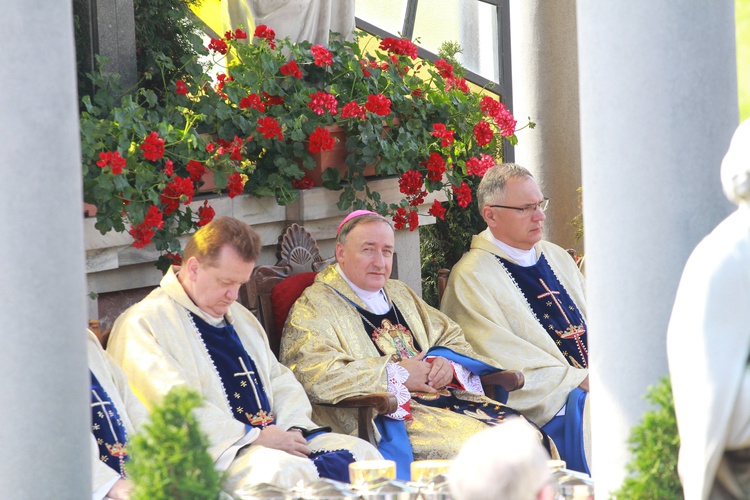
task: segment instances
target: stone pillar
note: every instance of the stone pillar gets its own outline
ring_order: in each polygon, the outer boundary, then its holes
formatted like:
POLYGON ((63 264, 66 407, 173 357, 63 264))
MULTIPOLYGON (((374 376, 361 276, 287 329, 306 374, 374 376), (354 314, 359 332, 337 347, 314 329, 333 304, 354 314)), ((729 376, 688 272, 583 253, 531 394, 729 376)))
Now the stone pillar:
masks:
POLYGON ((549 1, 545 0, 525 0, 520 2, 510 2, 511 44, 513 67, 513 111, 521 126, 529 116, 536 124, 535 129, 518 132, 519 142, 515 149, 515 162, 532 171, 544 194, 551 199, 547 214, 545 238, 565 248, 582 249, 583 242, 575 244, 575 229, 570 222, 580 213, 578 189, 581 185, 581 165, 579 117, 578 66, 576 24, 576 0, 549 1))
POLYGON ((733 1, 695 2, 686 0, 674 2, 578 0, 577 7, 581 109, 581 132, 591 363, 594 472, 597 498, 608 498, 608 493, 621 486, 628 457, 626 442, 632 426, 638 423, 647 406, 642 399, 648 386, 667 373, 665 337, 675 293, 685 261, 697 242, 732 210, 721 192, 719 166, 738 121, 733 1))
POLYGON ((95 27, 93 31, 96 44, 95 52, 112 60, 105 68, 109 72, 120 73, 122 88, 126 91, 137 84, 138 79, 137 70, 134 11, 133 0, 91 0, 93 7, 93 22, 95 27))
POLYGON ((80 499, 91 496, 89 383, 85 343, 85 286, 80 155, 72 10, 71 2, 42 0, 34 2, 4 2, 0 22, 0 89, 0 118, 3 127, 0 136, 0 168, 4 176, 0 186, 0 213, 4 214, 0 230, 0 317, 2 321, 0 347, 0 497, 20 499, 39 498, 80 499))

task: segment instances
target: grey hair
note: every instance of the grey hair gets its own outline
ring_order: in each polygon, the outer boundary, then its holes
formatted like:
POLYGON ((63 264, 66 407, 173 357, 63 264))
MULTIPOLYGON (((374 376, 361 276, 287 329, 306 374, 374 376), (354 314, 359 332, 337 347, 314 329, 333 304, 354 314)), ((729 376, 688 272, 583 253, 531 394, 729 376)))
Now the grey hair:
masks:
POLYGON ((358 225, 370 222, 380 222, 389 226, 393 231, 393 228, 388 220, 384 217, 378 214, 366 214, 358 217, 354 217, 346 222, 341 228, 338 233, 336 240, 337 243, 345 244, 346 239, 349 233, 358 225))
POLYGON ((750 202, 750 118, 739 125, 735 131, 728 150, 722 161, 721 170, 721 176, 722 186, 725 194, 729 200, 736 204, 746 203, 750 202))
POLYGON ((476 195, 478 206, 480 210, 485 206, 494 202, 501 201, 505 194, 506 183, 511 179, 528 177, 533 179, 533 175, 526 168, 514 163, 502 163, 494 166, 487 170, 478 187, 476 195))

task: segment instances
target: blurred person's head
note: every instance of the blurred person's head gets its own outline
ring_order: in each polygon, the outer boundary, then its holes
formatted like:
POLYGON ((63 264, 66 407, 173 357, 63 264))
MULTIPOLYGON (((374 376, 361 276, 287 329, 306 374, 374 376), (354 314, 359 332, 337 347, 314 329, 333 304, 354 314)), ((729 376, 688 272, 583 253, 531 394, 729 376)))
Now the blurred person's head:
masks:
POLYGON ((487 429, 471 437, 463 446, 453 463, 449 472, 449 480, 450 490, 454 500, 553 500, 553 489, 550 483, 551 471, 548 465, 549 455, 540 442, 539 433, 522 418, 513 418, 499 425, 487 429))

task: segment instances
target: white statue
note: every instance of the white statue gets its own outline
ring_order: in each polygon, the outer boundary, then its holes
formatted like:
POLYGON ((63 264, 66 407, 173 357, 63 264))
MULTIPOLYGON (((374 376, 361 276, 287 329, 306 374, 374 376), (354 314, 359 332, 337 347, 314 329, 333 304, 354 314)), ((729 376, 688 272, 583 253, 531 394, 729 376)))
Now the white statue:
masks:
POLYGON ((686 264, 676 297, 667 335, 667 351, 681 445, 678 467, 686 500, 750 498, 750 366, 747 361, 750 354, 750 120, 746 120, 737 129, 722 163, 721 176, 724 193, 740 207, 722 222, 698 244, 686 264))
POLYGON ((226 27, 233 30, 242 25, 252 33, 251 27, 265 25, 274 30, 277 38, 289 37, 292 42, 309 41, 314 44, 328 45, 329 31, 341 34, 346 40, 353 40, 352 33, 355 28, 355 0, 222 0, 222 10, 226 27))

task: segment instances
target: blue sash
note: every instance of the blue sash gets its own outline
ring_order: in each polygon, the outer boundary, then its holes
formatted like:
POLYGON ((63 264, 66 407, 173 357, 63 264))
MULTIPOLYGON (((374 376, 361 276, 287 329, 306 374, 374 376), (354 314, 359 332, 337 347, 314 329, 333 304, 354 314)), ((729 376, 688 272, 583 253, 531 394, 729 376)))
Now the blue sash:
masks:
POLYGON ((590 473, 585 454, 583 435, 583 413, 585 401, 588 393, 580 388, 575 388, 569 395, 567 401, 565 415, 555 417, 542 428, 555 442, 561 459, 565 460, 567 468, 588 474, 590 473))
POLYGON ((117 410, 108 394, 100 384, 94 373, 90 371, 91 387, 92 432, 97 442, 100 454, 100 460, 117 472, 121 477, 125 477, 124 463, 128 458, 127 445, 127 433, 117 410))

